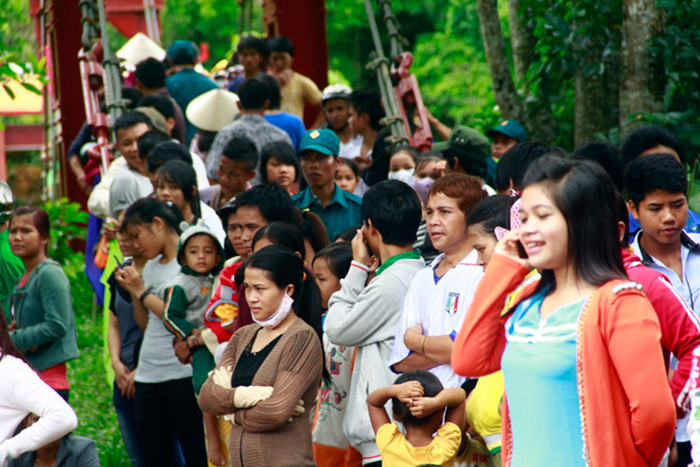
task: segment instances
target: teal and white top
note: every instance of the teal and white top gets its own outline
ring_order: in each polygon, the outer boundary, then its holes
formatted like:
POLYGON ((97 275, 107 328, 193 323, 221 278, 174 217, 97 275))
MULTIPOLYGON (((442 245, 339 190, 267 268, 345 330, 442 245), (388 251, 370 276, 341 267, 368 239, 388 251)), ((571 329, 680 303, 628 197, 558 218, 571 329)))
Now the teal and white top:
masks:
POLYGON ((502 365, 512 430, 512 466, 537 465, 585 465, 586 454, 582 429, 580 403, 577 384, 576 357, 577 322, 587 299, 581 299, 557 309, 546 317, 542 317, 540 308, 547 291, 543 290, 520 303, 506 324, 506 336, 507 342, 502 359, 502 365))

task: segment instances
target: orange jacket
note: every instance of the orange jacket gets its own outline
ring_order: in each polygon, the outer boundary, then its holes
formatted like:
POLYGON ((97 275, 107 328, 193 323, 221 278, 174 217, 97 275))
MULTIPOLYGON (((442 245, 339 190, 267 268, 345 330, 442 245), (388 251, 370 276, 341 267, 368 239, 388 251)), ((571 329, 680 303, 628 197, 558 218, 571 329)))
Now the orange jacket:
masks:
MULTIPOLYGON (((658 465, 673 437, 676 421, 674 404, 667 379, 660 343, 660 327, 655 313, 644 293, 633 281, 613 280, 600 287, 584 308, 578 321, 577 342, 577 380, 585 445, 589 464, 595 466, 611 465, 622 466, 658 465)), ((501 359, 506 344, 505 323, 515 306, 532 292, 538 283, 538 276, 523 282, 529 270, 510 258, 494 254, 479 285, 460 332, 454 343, 451 362, 455 372, 465 376, 484 376, 500 369, 501 359)), ((512 450, 509 415, 506 403, 502 421, 504 464, 510 465, 512 450)))

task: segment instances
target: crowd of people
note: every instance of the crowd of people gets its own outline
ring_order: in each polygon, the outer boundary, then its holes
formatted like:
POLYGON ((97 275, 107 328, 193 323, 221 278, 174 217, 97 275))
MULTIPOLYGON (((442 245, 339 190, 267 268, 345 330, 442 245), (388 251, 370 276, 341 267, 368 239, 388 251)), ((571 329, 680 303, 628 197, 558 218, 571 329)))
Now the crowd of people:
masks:
MULTIPOLYGON (((274 465, 371 466, 689 465, 700 460, 700 307, 700 216, 688 209, 687 157, 680 139, 666 129, 649 125, 628 133, 621 148, 595 141, 568 153, 556 146, 529 140, 521 123, 510 119, 483 134, 465 125, 449 128, 431 116, 430 121, 443 140, 424 153, 411 146, 390 147, 379 123, 384 114, 379 92, 333 84, 320 91, 311 80, 293 70, 294 47, 290 39, 247 37, 238 42, 234 70, 209 77, 197 70, 197 48, 182 39, 169 46, 165 62, 150 57, 136 64, 122 95, 132 104, 114 123, 114 158, 108 172, 91 179, 84 158, 92 143, 87 125, 70 148, 71 168, 89 197, 89 210, 103 224, 92 263, 101 273, 114 406, 127 455, 134 466, 274 465)), ((69 405, 71 387, 65 363, 80 357, 69 283, 59 264, 48 256, 50 218, 41 208, 13 206, 8 186, 0 186, 0 406, 0 465, 100 465, 94 441, 70 434, 78 422, 69 405)))

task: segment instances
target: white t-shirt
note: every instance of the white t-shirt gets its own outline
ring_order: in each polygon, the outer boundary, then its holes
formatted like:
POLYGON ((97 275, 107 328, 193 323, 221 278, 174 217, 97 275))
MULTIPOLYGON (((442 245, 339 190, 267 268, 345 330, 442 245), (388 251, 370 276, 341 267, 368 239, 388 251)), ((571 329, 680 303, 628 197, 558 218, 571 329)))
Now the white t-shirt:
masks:
MULTIPOLYGON (((454 340, 461 327, 483 273, 483 267, 476 265, 477 253, 473 249, 467 256, 436 281, 434 270, 442 261, 444 254, 437 257, 429 266, 418 272, 412 281, 405 299, 403 310, 395 336, 393 349, 389 364, 391 366, 405 359, 412 352, 404 345, 404 334, 407 329, 418 324, 422 325, 424 336, 441 336, 448 335, 454 340)), ((449 364, 442 364, 428 370, 438 377, 445 388, 459 387, 467 378, 456 375, 449 364)))
POLYGON ((191 151, 190 152, 192 159, 192 165, 196 173, 198 189, 208 188, 210 185, 207 175, 205 163, 204 162, 199 155, 191 151))
POLYGON ((153 192, 153 186, 150 179, 133 170, 127 165, 122 168, 115 176, 110 185, 109 194, 110 217, 117 218, 116 213, 127 209, 136 201, 149 195, 153 192))
POLYGON ((77 417, 71 408, 56 392, 40 379, 36 372, 21 360, 6 354, 0 361, 0 465, 4 465, 8 457, 16 457, 25 452, 33 451, 67 434, 77 426, 77 417), (13 437, 14 432, 22 420, 32 412, 40 417, 39 421, 13 437))
POLYGON ((359 135, 356 135, 346 143, 340 142, 339 156, 345 159, 349 159, 353 160, 360 155, 363 142, 363 137, 359 135))

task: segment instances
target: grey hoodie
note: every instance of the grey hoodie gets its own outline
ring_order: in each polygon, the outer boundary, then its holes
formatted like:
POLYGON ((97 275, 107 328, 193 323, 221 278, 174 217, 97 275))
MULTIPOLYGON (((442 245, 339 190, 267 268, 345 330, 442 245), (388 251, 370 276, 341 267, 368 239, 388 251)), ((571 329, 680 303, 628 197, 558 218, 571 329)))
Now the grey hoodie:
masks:
POLYGON ((380 459, 366 403, 368 394, 377 388, 393 384, 396 376, 389 368, 395 333, 400 318, 405 297, 412 279, 425 265, 423 258, 398 260, 377 276, 365 287, 368 274, 362 268, 351 266, 345 278, 341 280, 341 289, 332 295, 323 329, 333 344, 357 347, 357 351, 343 427, 344 434, 351 445, 359 451, 365 460, 376 461, 380 459))

